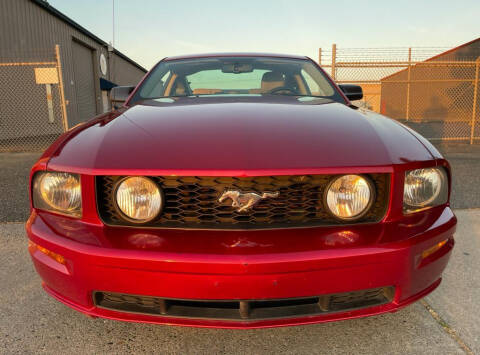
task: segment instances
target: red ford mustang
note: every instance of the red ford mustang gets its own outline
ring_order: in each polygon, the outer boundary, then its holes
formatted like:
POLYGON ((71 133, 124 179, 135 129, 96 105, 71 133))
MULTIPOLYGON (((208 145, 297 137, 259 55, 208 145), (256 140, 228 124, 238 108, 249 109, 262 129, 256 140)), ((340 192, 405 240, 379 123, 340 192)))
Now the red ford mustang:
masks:
POLYGON ((449 206, 451 172, 447 161, 426 139, 395 121, 353 106, 349 100, 362 98, 361 87, 351 85, 337 86, 317 64, 305 57, 258 54, 219 54, 167 58, 159 62, 137 87, 117 87, 112 90, 112 101, 121 107, 65 132, 41 157, 31 171, 31 215, 26 225, 31 256, 46 291, 64 304, 89 315, 121 320, 207 327, 248 328, 306 324, 393 312, 423 297, 439 285, 453 247, 456 219, 449 206))

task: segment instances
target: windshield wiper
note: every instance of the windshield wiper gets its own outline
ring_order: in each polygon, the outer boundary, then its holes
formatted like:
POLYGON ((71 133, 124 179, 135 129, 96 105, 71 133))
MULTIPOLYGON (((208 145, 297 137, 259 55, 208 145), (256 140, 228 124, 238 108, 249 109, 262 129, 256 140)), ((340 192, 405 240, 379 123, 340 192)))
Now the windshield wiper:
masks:
POLYGON ((302 94, 291 94, 269 93, 265 93, 261 95, 267 95, 284 96, 302 97, 323 98, 326 99, 331 99, 331 97, 327 96, 312 95, 302 94))

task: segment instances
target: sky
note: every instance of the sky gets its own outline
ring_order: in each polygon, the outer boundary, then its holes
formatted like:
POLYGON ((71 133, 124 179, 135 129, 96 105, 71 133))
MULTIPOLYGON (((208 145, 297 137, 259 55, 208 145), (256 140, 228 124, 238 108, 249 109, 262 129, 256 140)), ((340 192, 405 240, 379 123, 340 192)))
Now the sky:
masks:
POLYGON ((332 43, 336 43, 338 48, 421 47, 453 47, 480 37, 480 0, 397 1, 291 0, 241 0, 235 1, 223 0, 82 0, 47 0, 51 5, 108 43, 113 40, 112 5, 115 1, 115 48, 148 69, 164 57, 183 54, 232 51, 265 52, 306 55, 314 59, 318 59, 318 48, 331 48, 332 43))

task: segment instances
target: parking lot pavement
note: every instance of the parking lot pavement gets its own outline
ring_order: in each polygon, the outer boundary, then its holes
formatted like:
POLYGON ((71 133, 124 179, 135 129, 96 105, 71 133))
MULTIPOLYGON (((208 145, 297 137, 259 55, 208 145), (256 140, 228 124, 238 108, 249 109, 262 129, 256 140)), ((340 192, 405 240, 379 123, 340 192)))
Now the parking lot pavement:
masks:
POLYGON ((25 221, 28 217, 29 204, 28 201, 28 185, 29 173, 32 166, 42 153, 35 153, 0 153, 0 222, 17 221, 25 221))
POLYGON ((357 353, 450 354, 470 352, 480 353, 480 333, 478 300, 480 287, 480 278, 475 271, 479 269, 480 251, 480 209, 456 211, 459 221, 456 248, 442 284, 426 301, 438 316, 436 320, 422 302, 418 302, 396 313, 360 319, 315 325, 255 330, 224 330, 187 328, 130 323, 88 318, 50 298, 40 287, 40 280, 34 271, 26 249, 26 240, 23 224, 17 223, 0 224, 0 258, 2 265, 0 272, 2 283, 0 290, 0 309, 2 317, 0 324, 0 353, 100 353, 104 352, 123 353, 139 352, 158 353, 288 353, 357 353))
POLYGON ((480 258, 480 209, 464 210, 455 211, 459 220, 456 236, 456 245, 446 274, 443 281, 443 286, 440 292, 433 292, 426 300, 441 316, 448 325, 457 331, 458 335, 465 341, 476 354, 480 354, 480 258))
MULTIPOLYGON (((90 319, 53 300, 43 292, 26 251, 26 240, 22 223, 1 223, 5 222, 25 221, 28 215, 28 171, 41 153, 0 153, 0 195, 2 199, 0 205, 0 279, 2 283, 0 290, 0 353, 34 353, 83 352, 87 353, 112 352, 118 353, 141 352, 253 353, 293 352, 300 353, 433 353, 462 353, 469 350, 480 355, 480 312, 477 301, 480 296, 480 278, 477 272, 480 266, 480 210, 456 210, 459 220, 456 248, 442 284, 436 292, 426 298, 426 303, 417 303, 397 313, 355 320, 307 326, 245 331, 186 328, 126 323, 100 319, 90 319)), ((454 178, 451 205, 458 208, 480 207, 480 145, 439 145, 439 149, 452 164, 454 178)))
MULTIPOLYGON (((42 153, 0 153, 0 195, 2 198, 2 203, 0 203, 0 222, 25 221, 28 217, 28 175, 31 167, 42 153)), ((478 191, 480 188, 480 145, 456 144, 441 144, 437 146, 439 149, 451 163, 453 171, 453 185, 451 201, 454 208, 480 208, 480 194, 478 191)))
POLYGON ((437 147, 451 164, 453 177, 452 186, 451 204, 455 208, 480 208, 480 144, 471 145, 467 144, 439 144, 437 147))

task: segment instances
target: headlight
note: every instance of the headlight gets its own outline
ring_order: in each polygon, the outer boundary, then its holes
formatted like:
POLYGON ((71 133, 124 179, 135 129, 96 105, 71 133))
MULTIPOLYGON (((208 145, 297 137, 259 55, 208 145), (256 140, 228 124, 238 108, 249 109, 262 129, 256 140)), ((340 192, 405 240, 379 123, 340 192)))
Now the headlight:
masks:
POLYGON ((374 189, 372 183, 364 177, 357 175, 345 175, 337 178, 331 182, 326 191, 326 203, 331 213, 340 219, 349 220, 358 219, 367 212, 373 201, 374 189))
POLYGON ((82 203, 81 202, 81 188, 79 175, 59 172, 39 172, 34 176, 33 189, 33 206, 37 208, 77 217, 81 216, 82 203))
POLYGON ((129 177, 121 181, 117 186, 115 194, 116 204, 124 217, 128 220, 135 223, 145 223, 155 218, 159 213, 162 207, 163 199, 160 189, 151 179, 144 177, 129 177))
POLYGON ((404 198, 403 209, 405 213, 411 213, 426 208, 446 203, 448 198, 448 183, 445 171, 443 168, 427 168, 408 171, 405 173, 404 198))

